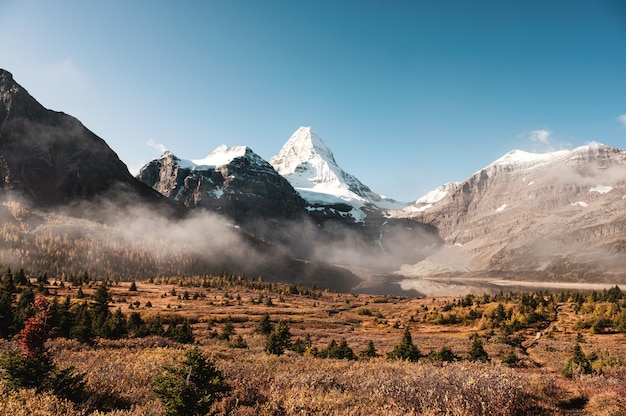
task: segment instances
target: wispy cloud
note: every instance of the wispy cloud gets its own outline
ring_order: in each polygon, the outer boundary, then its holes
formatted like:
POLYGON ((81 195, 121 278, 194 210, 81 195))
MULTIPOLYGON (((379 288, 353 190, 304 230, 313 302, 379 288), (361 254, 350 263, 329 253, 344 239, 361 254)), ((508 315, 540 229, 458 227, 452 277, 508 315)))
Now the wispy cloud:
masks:
POLYGON ((618 121, 625 126, 626 126, 626 114, 622 114, 617 117, 617 119, 618 121))
POLYGON ((531 142, 530 147, 531 147, 531 151, 540 153, 549 152, 571 148, 571 144, 557 139, 556 140, 551 130, 546 129, 537 129, 527 132, 521 135, 523 139, 531 142))
POLYGON ((166 152, 168 150, 163 144, 157 143, 153 140, 151 139, 146 142, 146 145, 155 149, 162 153, 166 152))
POLYGON ((550 144, 550 140, 551 132, 547 130, 543 129, 539 129, 541 130, 535 130, 531 131, 530 136, 531 137, 529 137, 531 141, 545 144, 550 144))

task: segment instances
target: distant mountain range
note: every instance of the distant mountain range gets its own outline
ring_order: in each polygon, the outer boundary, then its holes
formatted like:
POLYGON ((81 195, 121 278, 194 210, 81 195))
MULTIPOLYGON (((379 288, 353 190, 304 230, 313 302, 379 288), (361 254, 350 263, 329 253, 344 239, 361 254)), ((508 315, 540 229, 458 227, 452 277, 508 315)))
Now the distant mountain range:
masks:
POLYGON ((421 198, 397 215, 409 217, 436 226, 446 245, 442 252, 416 265, 403 267, 402 273, 416 276, 427 273, 465 270, 503 272, 507 275, 542 280, 571 279, 575 280, 606 279, 625 279, 626 268, 626 150, 608 147, 600 144, 592 144, 573 149, 541 154, 536 154, 515 150, 495 161, 460 183, 449 183, 421 198))
MULTIPOLYGON (((16 194, 28 202, 30 209, 49 210, 92 202, 128 210, 136 205, 156 210, 167 217, 191 218, 207 214, 238 235, 239 243, 255 247, 255 258, 270 256, 289 267, 267 267, 268 260, 238 268, 247 273, 264 270, 263 274, 278 279, 298 281, 297 277, 287 275, 297 270, 310 282, 329 280, 320 274, 335 270, 347 286, 357 280, 351 273, 331 268, 338 264, 353 271, 374 270, 374 274, 394 272, 407 276, 499 274, 505 277, 546 280, 567 278, 573 280, 626 279, 626 151, 594 144, 567 151, 540 154, 512 151, 460 183, 448 183, 411 203, 401 203, 378 194, 339 166, 331 150, 310 127, 300 127, 268 163, 246 146, 220 146, 203 159, 183 160, 169 151, 144 166, 135 179, 107 144, 71 116, 45 109, 18 84, 8 72, 0 70, 0 186, 5 199, 16 194)), ((192 263, 194 267, 235 270, 244 257, 220 256, 226 263, 215 260, 192 263)), ((130 229, 110 220, 115 214, 94 218, 92 209, 68 214, 130 229)), ((3 218, 0 207, 0 221, 21 222, 12 207, 3 218)), ((178 233, 175 223, 159 236, 167 246, 167 236, 178 233)), ((0 249, 0 262, 10 263, 16 252, 3 257, 0 249)), ((199 242, 192 251, 202 252, 199 242)), ((162 224, 157 220, 153 232, 162 224)))

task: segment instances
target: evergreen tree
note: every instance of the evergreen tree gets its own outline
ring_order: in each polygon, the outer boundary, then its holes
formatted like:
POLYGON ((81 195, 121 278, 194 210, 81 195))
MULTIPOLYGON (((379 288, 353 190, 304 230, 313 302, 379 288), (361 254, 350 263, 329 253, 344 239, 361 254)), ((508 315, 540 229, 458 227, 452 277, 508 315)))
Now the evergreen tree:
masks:
POLYGON ((14 311, 12 306, 13 296, 9 289, 7 288, 5 284, 0 284, 0 337, 4 338, 8 338, 13 332, 14 315, 14 311))
POLYGON ((369 340, 367 348, 359 352, 359 356, 365 358, 374 358, 379 356, 372 340, 369 340))
POLYGON ((411 335, 408 326, 405 330, 402 341, 397 345, 395 347, 392 351, 387 354, 388 358, 393 359, 397 359, 406 360, 414 362, 418 361, 421 356, 419 349, 413 344, 411 335))
POLYGON ((468 360, 473 361, 478 361, 485 362, 489 361, 489 357, 487 353, 484 349, 482 341, 478 337, 473 340, 472 346, 468 354, 468 360))
POLYGON ((110 315, 106 322, 105 328, 107 329, 103 332, 106 336, 106 338, 113 339, 119 339, 125 336, 128 332, 126 318, 119 307, 114 313, 110 315))
POLYGON ((70 338, 75 339, 81 342, 90 344, 93 340, 94 334, 92 330, 92 321, 88 306, 86 303, 82 303, 72 308, 72 325, 69 332, 70 338))
POLYGON ((167 367, 164 374, 155 376, 152 383, 153 391, 163 404, 167 416, 187 415, 192 416, 208 414, 214 401, 229 393, 230 388, 224 380, 222 373, 216 369, 214 364, 195 347, 186 352, 182 364, 177 367, 167 367))
POLYGON ((348 345, 346 340, 342 340, 338 346, 334 338, 326 348, 320 351, 319 355, 324 358, 326 358, 356 360, 356 356, 352 350, 348 345))
POLYGON ((270 317, 267 313, 262 315, 259 321, 255 330, 257 333, 265 335, 269 335, 271 332, 273 328, 270 321, 270 317))
POLYGON ((17 330, 21 330, 25 321, 30 317, 34 316, 35 312, 32 305, 35 300, 35 295, 31 288, 29 287, 21 293, 18 299, 16 307, 14 313, 14 326, 17 330))
POLYGON ((70 311, 70 307, 71 305, 69 296, 67 296, 63 303, 59 303, 57 297, 54 298, 51 307, 52 316, 51 317, 51 324, 55 330, 55 336, 69 338, 70 331, 72 324, 72 317, 70 311))
POLYGON ((448 362, 456 361, 459 357, 456 356, 449 347, 443 346, 440 350, 436 351, 432 351, 428 354, 428 358, 439 361, 448 362))
POLYGON ((577 343, 574 349, 573 357, 567 360, 566 364, 560 373, 567 378, 572 378, 576 374, 591 374, 593 371, 592 365, 589 359, 582 350, 581 346, 577 343))
POLYGON ((291 343, 291 335, 287 324, 285 321, 281 320, 268 336, 265 343, 264 350, 266 352, 269 354, 282 355, 286 349, 290 347, 291 343))
POLYGON ((10 269, 8 269, 4 276, 2 280, 2 284, 7 291, 11 294, 16 293, 17 291, 16 285, 15 285, 13 276, 10 269))
POLYGON ((127 326, 129 331, 136 337, 142 337, 147 335, 147 329, 143 320, 138 312, 132 312, 129 317, 127 326))
POLYGON ((228 316, 224 321, 221 333, 217 337, 222 340, 229 341, 231 336, 234 335, 235 331, 234 325, 232 319, 228 316))
POLYGON ((25 277, 25 273, 23 269, 21 269, 14 275, 15 282, 17 285, 21 285, 24 286, 29 284, 30 283, 26 276, 25 277))
POLYGON ((187 319, 180 325, 170 325, 164 335, 176 342, 188 344, 193 343, 194 339, 192 327, 187 319))
POLYGON ((133 282, 135 281, 131 282, 131 284, 129 288, 129 292, 130 291, 136 292, 137 291, 137 287, 135 282, 133 282))

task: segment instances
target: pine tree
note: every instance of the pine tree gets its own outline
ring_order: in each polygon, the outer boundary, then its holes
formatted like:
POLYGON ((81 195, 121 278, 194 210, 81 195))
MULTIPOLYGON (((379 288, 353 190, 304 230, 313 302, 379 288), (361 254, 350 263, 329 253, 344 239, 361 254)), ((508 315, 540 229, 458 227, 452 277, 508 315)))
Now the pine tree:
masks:
POLYGON ((7 288, 5 284, 0 284, 0 337, 4 338, 8 338, 13 332, 14 315, 14 311, 12 306, 13 296, 9 289, 7 288))
POLYGON ((266 352, 269 354, 282 355, 286 349, 290 347, 291 343, 291 335, 288 327, 285 321, 281 320, 268 336, 265 343, 264 350, 266 352))
POLYGON ((593 371, 592 365, 589 359, 583 351, 579 343, 577 343, 574 349, 573 357, 567 360, 566 364, 560 373, 567 378, 572 378, 576 373, 581 374, 591 374, 593 371))
POLYGON ((35 295, 31 288, 29 287, 21 293, 18 299, 17 304, 15 308, 14 315, 14 327, 20 330, 22 329, 26 320, 31 317, 35 314, 34 308, 32 306, 35 299, 35 295))
POLYGON ((152 383, 153 392, 163 404, 166 416, 191 415, 189 416, 204 415, 210 412, 213 402, 222 397, 230 391, 230 387, 224 380, 222 373, 216 369, 214 364, 195 347, 186 352, 183 362, 177 367, 167 367, 164 374, 155 376, 152 383))
POLYGON ((365 358, 374 358, 379 356, 372 340, 370 340, 366 349, 360 351, 359 356, 365 358))
POLYGON ((126 318, 119 307, 114 313, 110 315, 106 322, 106 331, 104 331, 106 338, 113 339, 119 339, 125 336, 128 332, 126 318))
POLYGON ((257 333, 265 335, 269 335, 271 332, 273 328, 270 321, 270 317, 267 313, 263 315, 262 315, 259 321, 255 330, 257 333))
POLYGON ((69 334, 70 338, 75 339, 81 342, 90 344, 93 340, 94 334, 92 330, 92 321, 87 304, 83 303, 72 308, 72 325, 69 334))
POLYGON ((485 362, 489 361, 489 357, 487 353, 484 349, 483 344, 479 338, 475 338, 472 344, 472 346, 468 354, 468 359, 471 361, 478 361, 485 362))
POLYGON ((388 358, 393 359, 397 359, 406 360, 414 362, 418 361, 421 356, 421 353, 417 347, 413 344, 411 335, 408 326, 405 330, 402 341, 397 345, 396 345, 392 351, 387 354, 388 358))

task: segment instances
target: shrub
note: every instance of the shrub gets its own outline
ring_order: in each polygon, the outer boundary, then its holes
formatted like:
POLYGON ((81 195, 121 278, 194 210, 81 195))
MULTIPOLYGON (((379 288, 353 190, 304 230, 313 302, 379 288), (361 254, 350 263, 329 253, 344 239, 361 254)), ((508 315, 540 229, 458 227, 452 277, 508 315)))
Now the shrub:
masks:
POLYGON ((487 353, 484 349, 482 341, 481 342, 479 338, 475 338, 472 344, 472 346, 468 354, 468 360, 473 361, 478 361, 485 362, 489 361, 489 357, 487 353))
POLYGON ((408 326, 405 330, 401 343, 395 346, 394 350, 393 350, 387 354, 388 358, 393 359, 397 359, 406 360, 414 362, 418 361, 421 356, 419 349, 412 343, 412 339, 408 326))
POLYGON ((458 360, 458 358, 452 351, 448 346, 444 346, 438 351, 432 351, 428 354, 428 358, 438 361, 446 362, 450 362, 458 360))
POLYGON ((177 367, 165 367, 165 373, 154 377, 152 383, 154 393, 161 401, 165 409, 165 414, 169 416, 188 415, 204 415, 209 412, 214 402, 228 393, 230 388, 223 378, 222 374, 209 359, 200 352, 196 346, 186 351, 183 362, 177 367))
POLYGON ((564 367, 561 372, 562 375, 567 378, 572 378, 576 375, 583 374, 591 374, 593 371, 593 369, 590 361, 583 351, 579 344, 576 344, 572 357, 568 359, 564 367))
POLYGON ((359 357, 366 358, 374 358, 379 356, 372 340, 369 340, 367 348, 359 352, 359 357))
POLYGON ((268 336, 265 343, 264 350, 266 352, 269 354, 282 355, 286 349, 290 347, 291 343, 291 335, 288 327, 285 321, 281 320, 268 336))

